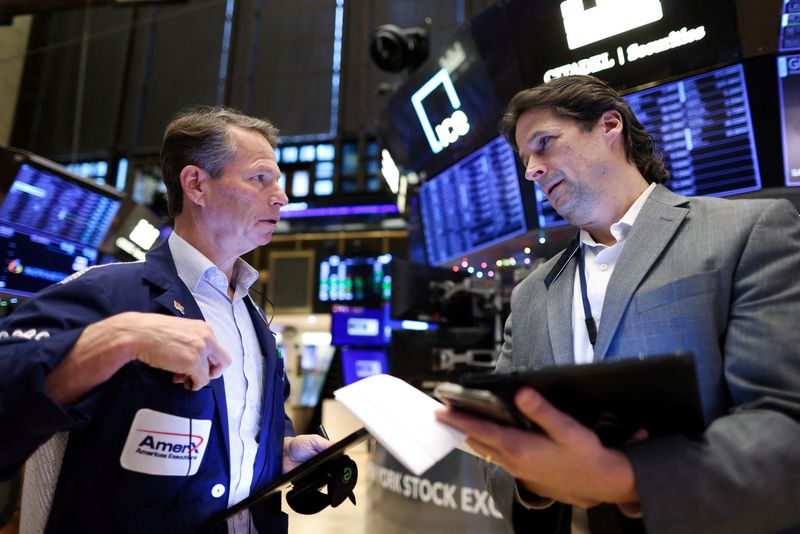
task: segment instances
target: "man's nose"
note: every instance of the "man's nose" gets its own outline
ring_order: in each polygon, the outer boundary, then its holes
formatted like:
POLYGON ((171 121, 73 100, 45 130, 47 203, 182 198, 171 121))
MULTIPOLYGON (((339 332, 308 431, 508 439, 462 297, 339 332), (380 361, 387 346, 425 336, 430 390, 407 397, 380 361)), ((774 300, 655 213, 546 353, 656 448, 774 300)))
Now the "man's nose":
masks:
POLYGON ((541 162, 530 158, 526 167, 525 174, 525 178, 530 181, 538 182, 539 179, 546 174, 546 169, 545 165, 541 162))
POLYGON ((270 193, 269 202, 273 205, 284 206, 288 204, 289 200, 287 195, 284 190, 281 186, 277 180, 275 183, 275 187, 270 193))

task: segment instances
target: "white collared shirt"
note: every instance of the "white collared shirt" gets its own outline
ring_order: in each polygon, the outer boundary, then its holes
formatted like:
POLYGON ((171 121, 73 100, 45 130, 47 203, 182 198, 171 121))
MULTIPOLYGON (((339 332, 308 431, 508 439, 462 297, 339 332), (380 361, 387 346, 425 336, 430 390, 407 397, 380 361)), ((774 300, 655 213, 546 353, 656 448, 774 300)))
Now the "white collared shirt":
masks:
MULTIPOLYGON (((635 201, 619 221, 610 227, 611 234, 616 240, 615 245, 609 246, 595 242, 586 230, 580 230, 581 258, 584 262, 588 297, 594 319, 599 332, 606 291, 615 266, 630 231, 641 209, 656 185, 652 183, 635 201)), ((578 269, 576 269, 573 292, 572 315, 573 346, 575 363, 589 363, 593 361, 594 351, 590 342, 586 325, 578 269)))
MULTIPOLYGON (((580 230, 581 252, 580 260, 584 261, 588 297, 595 322, 599 332, 605 296, 610 279, 627 237, 641 209, 656 185, 652 183, 637 199, 618 222, 609 227, 611 233, 617 242, 610 246, 597 243, 586 230, 580 230)), ((590 341, 586 325, 578 269, 576 269, 573 292, 572 318, 573 343, 575 363, 579 364, 592 362, 594 358, 594 351, 590 341)), ((573 505, 571 528, 571 534, 589 534, 587 511, 573 505)))
MULTIPOLYGON (((200 252, 173 231, 168 240, 178 275, 190 290, 218 343, 231 355, 232 363, 224 373, 225 395, 229 433, 230 455, 230 487, 219 493, 218 485, 214 485, 218 498, 227 495, 228 508, 248 497, 254 475, 253 470, 258 447, 257 439, 260 428, 263 387, 263 357, 256 333, 244 299, 249 298, 248 290, 258 277, 258 272, 239 257, 235 262, 232 276, 235 289, 232 299, 228 297, 229 282, 225 274, 200 252)), ((251 523, 249 510, 228 519, 228 531, 232 534, 257 532, 251 523)))

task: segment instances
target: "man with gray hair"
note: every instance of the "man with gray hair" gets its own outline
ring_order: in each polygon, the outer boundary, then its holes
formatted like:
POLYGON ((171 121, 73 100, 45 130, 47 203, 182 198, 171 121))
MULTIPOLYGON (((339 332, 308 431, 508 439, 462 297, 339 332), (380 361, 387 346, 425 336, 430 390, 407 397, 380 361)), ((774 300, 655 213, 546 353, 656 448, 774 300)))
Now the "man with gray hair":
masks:
MULTIPOLYGON (((281 354, 262 310, 250 298, 247 291, 259 274, 239 256, 270 242, 287 197, 278 182, 280 174, 273 148, 278 138, 275 126, 227 108, 199 107, 183 111, 167 126, 160 159, 175 229, 166 243, 149 253, 143 262, 113 264, 87 269, 35 295, 2 324, 0 345, 0 476, 11 474, 44 443, 68 432, 56 488, 45 508, 46 532, 188 532, 328 446, 319 436, 295 436, 283 403, 289 393, 281 354)), ((227 532, 287 532, 286 518, 278 497, 228 520, 227 532)))

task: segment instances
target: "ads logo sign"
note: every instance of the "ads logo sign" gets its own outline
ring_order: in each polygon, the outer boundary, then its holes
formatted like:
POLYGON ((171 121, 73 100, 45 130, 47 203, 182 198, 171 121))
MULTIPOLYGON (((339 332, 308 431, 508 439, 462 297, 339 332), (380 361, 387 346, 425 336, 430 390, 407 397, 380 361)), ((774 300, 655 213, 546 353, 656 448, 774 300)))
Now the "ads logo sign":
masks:
POLYGON ((461 109, 461 103, 449 73, 446 69, 441 69, 436 74, 411 96, 411 101, 430 146, 434 154, 438 153, 468 132, 470 127, 467 116, 461 109), (438 87, 443 88, 453 110, 452 114, 434 127, 431 122, 422 102, 438 87))
POLYGON ((572 50, 633 29, 661 19, 663 14, 660 0, 565 0, 560 5, 569 49, 572 50))

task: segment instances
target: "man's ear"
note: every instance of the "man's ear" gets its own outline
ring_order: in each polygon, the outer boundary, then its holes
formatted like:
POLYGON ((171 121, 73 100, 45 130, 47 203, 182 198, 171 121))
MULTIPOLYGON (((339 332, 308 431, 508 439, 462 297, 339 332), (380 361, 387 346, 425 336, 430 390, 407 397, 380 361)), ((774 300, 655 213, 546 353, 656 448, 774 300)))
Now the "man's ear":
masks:
POLYGON ((202 207, 205 203, 204 192, 207 180, 210 178, 207 172, 195 165, 187 165, 182 169, 179 177, 181 185, 186 201, 202 207))
POLYGON ((606 139, 608 140, 609 144, 612 144, 622 137, 623 133, 624 123, 620 113, 615 110, 608 110, 603 113, 599 120, 599 124, 606 139))

